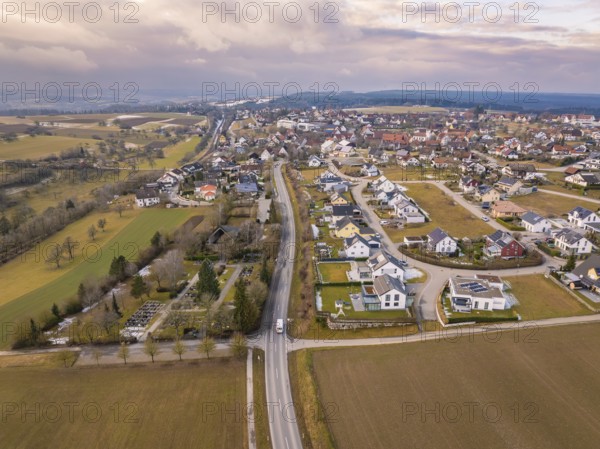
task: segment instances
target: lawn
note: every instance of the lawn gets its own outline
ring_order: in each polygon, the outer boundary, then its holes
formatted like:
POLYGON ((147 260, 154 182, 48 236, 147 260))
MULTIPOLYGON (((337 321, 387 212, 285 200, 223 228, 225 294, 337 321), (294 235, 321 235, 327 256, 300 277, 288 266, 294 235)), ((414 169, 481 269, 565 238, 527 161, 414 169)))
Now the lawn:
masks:
POLYGON ((579 302, 565 290, 543 275, 538 275, 533 275, 504 278, 510 283, 512 287, 511 293, 516 297, 520 304, 514 309, 521 315, 524 320, 532 320, 581 315, 586 315, 592 312, 579 302))
MULTIPOLYGON (((0 313, 3 323, 17 322, 28 317, 36 317, 43 311, 48 310, 55 301, 59 305, 66 299, 74 295, 80 282, 91 276, 101 276, 107 274, 113 257, 123 255, 132 261, 136 258, 139 250, 149 246, 150 239, 157 230, 164 231, 172 229, 184 223, 190 216, 198 214, 197 209, 148 209, 141 211, 126 211, 121 219, 115 214, 97 214, 89 216, 70 226, 42 244, 40 249, 55 242, 62 242, 67 235, 80 242, 80 251, 76 251, 77 258, 69 264, 63 266, 59 270, 47 264, 39 257, 37 263, 31 263, 37 253, 30 254, 26 260, 19 258, 0 268, 0 280, 4 284, 0 313), (99 218, 106 216, 108 224, 105 233, 99 232, 95 242, 89 242, 86 229, 99 218)), ((11 342, 3 334, 0 346, 5 346, 11 342)))
MULTIPOLYGON (((408 447, 426 449, 448 448, 465 449, 501 449, 510 448, 531 449, 596 448, 600 437, 600 403, 596 399, 600 394, 600 384, 597 379, 600 368, 600 326, 596 324, 540 329, 534 334, 518 335, 513 332, 493 335, 464 337, 456 342, 446 340, 397 345, 315 351, 307 365, 312 367, 324 416, 336 447, 347 449, 408 447)), ((326 447, 327 436, 321 431, 313 442, 313 447, 326 447)), ((306 352, 291 355, 295 360, 306 352)), ((300 394, 295 396, 301 400, 308 396, 300 394)))
POLYGON ((453 237, 458 238, 468 237, 473 238, 492 233, 494 229, 457 203, 453 203, 452 199, 444 194, 441 190, 430 184, 408 184, 407 196, 412 197, 430 216, 431 222, 419 224, 411 224, 402 229, 386 229, 390 238, 395 242, 402 242, 403 236, 411 236, 426 235, 437 227, 441 228, 453 237))
POLYGON ((58 369, 45 368, 16 368, 0 370, 0 392, 4 404, 16 404, 29 410, 40 407, 37 422, 34 414, 21 416, 20 411, 13 415, 3 416, 0 438, 6 448, 22 449, 37 447, 60 448, 70 447, 129 449, 144 448, 246 448, 246 422, 244 418, 246 395, 245 363, 234 359, 195 362, 168 363, 111 367, 58 369), (69 414, 69 401, 73 413, 69 414))
POLYGON ((12 142, 4 142, 0 143, 0 159, 39 159, 48 156, 52 154, 59 155, 61 151, 74 148, 87 147, 94 148, 99 141, 92 139, 77 138, 53 136, 38 136, 34 137, 26 136, 12 142))
MULTIPOLYGON (((541 215, 546 216, 550 215, 559 216, 567 213, 577 206, 582 206, 594 211, 597 210, 600 204, 588 202, 582 200, 555 195, 543 192, 537 192, 524 196, 512 197, 511 201, 519 205, 524 208, 531 210, 541 215)), ((567 193, 574 194, 572 191, 567 193)))
POLYGON ((350 263, 318 263, 318 268, 325 283, 333 283, 348 282, 348 278, 346 272, 351 269, 350 263))
MULTIPOLYGON (((340 299, 351 304, 350 294, 359 294, 362 288, 358 285, 353 286, 324 286, 320 287, 320 291, 322 300, 322 311, 336 314, 339 310, 335 305, 335 301, 340 299)), ((340 315, 340 318, 357 319, 389 319, 404 318, 408 317, 408 313, 403 310, 392 311, 362 312, 356 312, 353 307, 350 305, 343 308, 345 315, 340 315)))

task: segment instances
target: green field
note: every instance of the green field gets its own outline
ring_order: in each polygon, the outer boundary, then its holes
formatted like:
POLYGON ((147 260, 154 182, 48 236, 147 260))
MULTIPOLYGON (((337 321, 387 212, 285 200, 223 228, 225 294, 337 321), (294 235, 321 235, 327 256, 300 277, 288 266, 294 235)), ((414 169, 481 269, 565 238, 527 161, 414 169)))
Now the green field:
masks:
MULTIPOLYGON (((21 321, 30 317, 37 318, 40 313, 49 309, 55 301, 59 305, 66 299, 74 295, 80 282, 91 276, 102 276, 107 274, 112 258, 121 254, 133 261, 137 256, 138 250, 147 247, 153 234, 158 230, 164 231, 172 229, 184 223, 190 216, 199 214, 198 209, 148 209, 142 211, 127 212, 122 215, 132 214, 136 217, 109 238, 101 241, 102 233, 98 232, 97 241, 92 244, 87 237, 79 238, 81 250, 76 260, 63 268, 58 272, 39 258, 37 263, 23 262, 19 259, 6 266, 12 269, 5 274, 4 267, 0 268, 0 280, 11 286, 11 296, 7 295, 8 301, 3 296, 3 303, 0 307, 0 315, 4 323, 21 321), (32 281, 40 287, 19 296, 14 297, 14 292, 27 291, 27 284, 36 276, 28 271, 31 265, 33 270, 50 271, 53 276, 44 283, 32 281), (85 251, 88 258, 82 257, 85 251)), ((118 224, 119 216, 107 216, 107 231, 118 224)), ((62 235, 49 239, 50 242, 62 242, 62 235)), ((83 230, 87 230, 88 223, 82 224, 77 223, 83 230)), ((0 346, 7 346, 11 341, 0 341, 0 346)), ((78 233, 72 232, 73 237, 76 241, 78 233)), ((98 216, 90 219, 93 224, 98 216)), ((41 248, 46 247, 42 243, 41 248)))
MULTIPOLYGON (((154 160, 155 164, 153 169, 172 169, 180 166, 179 162, 188 152, 194 152, 195 147, 200 141, 200 137, 193 137, 186 141, 181 142, 175 145, 169 146, 164 149, 165 158, 158 158, 154 160)), ((147 169, 151 168, 147 160, 145 160, 139 164, 139 169, 147 169)))
POLYGON ((351 267, 350 263, 321 263, 317 265, 321 275, 324 283, 331 283, 348 282, 348 278, 346 274, 347 271, 350 271, 351 267))
MULTIPOLYGON (((600 384, 597 380, 600 369, 600 324, 524 330, 464 337, 459 340, 445 340, 397 345, 313 351, 311 367, 316 379, 322 413, 320 417, 328 425, 335 447, 346 449, 380 448, 461 449, 533 449, 596 448, 600 439, 600 384)), ((322 432, 315 433, 312 448, 327 448, 328 436, 322 432)), ((313 425, 313 414, 308 415, 308 429, 313 425)), ((303 351, 291 355, 292 361, 303 355, 303 351)))
POLYGON ((61 151, 69 149, 82 147, 87 148, 94 148, 98 141, 93 139, 77 138, 53 136, 37 136, 35 137, 25 136, 13 142, 4 142, 0 143, 0 159, 39 159, 53 154, 59 155, 61 151))
POLYGON ((38 403, 41 412, 37 415, 3 415, 0 437, 3 447, 15 449, 44 448, 149 449, 185 448, 226 449, 247 447, 245 411, 246 392, 245 363, 234 359, 209 360, 211 361, 119 366, 115 367, 57 369, 45 368, 13 368, 0 370, 0 393, 4 403, 34 409, 38 403), (228 415, 221 415, 221 409, 235 411, 228 415), (71 416, 65 403, 73 403, 71 416))

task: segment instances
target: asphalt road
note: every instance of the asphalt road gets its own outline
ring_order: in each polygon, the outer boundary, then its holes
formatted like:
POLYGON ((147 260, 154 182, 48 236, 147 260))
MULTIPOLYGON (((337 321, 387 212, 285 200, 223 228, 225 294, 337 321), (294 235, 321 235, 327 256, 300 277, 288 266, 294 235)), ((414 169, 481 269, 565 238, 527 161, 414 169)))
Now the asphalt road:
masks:
POLYGON ((281 237, 280 247, 269 296, 263 317, 263 322, 261 335, 264 340, 265 358, 266 392, 267 403, 272 404, 268 408, 272 448, 280 449, 302 449, 302 444, 299 431, 295 417, 288 369, 287 348, 287 340, 285 332, 281 335, 275 332, 274 324, 278 318, 286 321, 293 271, 295 251, 295 232, 293 212, 289 195, 282 176, 280 163, 275 165, 274 172, 274 179, 278 194, 276 198, 280 203, 280 213, 282 218, 281 237))

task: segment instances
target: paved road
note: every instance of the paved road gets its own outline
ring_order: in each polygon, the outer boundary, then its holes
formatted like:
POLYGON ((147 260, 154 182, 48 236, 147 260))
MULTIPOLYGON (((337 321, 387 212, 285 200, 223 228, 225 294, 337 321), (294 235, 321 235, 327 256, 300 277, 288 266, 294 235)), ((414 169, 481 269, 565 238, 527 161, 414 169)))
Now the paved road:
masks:
POLYGON ((490 341, 496 341, 501 337, 501 332, 520 332, 523 339, 529 338, 534 339, 538 328, 571 325, 600 324, 600 314, 591 315, 518 322, 496 323, 480 326, 448 327, 441 331, 426 332, 407 336, 395 337, 339 340, 326 340, 310 339, 296 340, 288 345, 288 352, 311 348, 347 347, 364 346, 377 346, 391 344, 411 343, 434 340, 441 341, 453 341, 457 338, 481 334, 487 334, 490 341))
POLYGON ((268 408, 272 447, 278 449, 302 449, 301 439, 293 411, 293 402, 289 377, 287 353, 287 339, 285 334, 277 334, 274 329, 274 324, 277 319, 286 319, 293 273, 295 250, 295 230, 293 213, 289 195, 281 173, 281 167, 278 163, 274 169, 274 179, 278 193, 276 198, 280 203, 280 209, 282 220, 280 248, 269 295, 263 315, 262 336, 264 342, 265 356, 266 391, 267 402, 280 405, 268 408))

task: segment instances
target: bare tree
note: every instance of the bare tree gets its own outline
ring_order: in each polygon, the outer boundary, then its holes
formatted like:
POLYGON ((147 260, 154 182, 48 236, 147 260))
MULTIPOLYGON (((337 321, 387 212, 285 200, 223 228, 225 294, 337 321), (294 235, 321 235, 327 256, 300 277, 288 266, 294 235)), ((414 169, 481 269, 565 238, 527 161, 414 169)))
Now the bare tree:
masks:
POLYGON ((98 227, 99 228, 104 232, 107 222, 108 221, 104 218, 100 218, 97 223, 98 227))
POLYGON ((122 217, 122 214, 124 210, 124 206, 122 204, 118 203, 115 207, 115 209, 119 215, 119 217, 122 217))
POLYGON ((148 336, 148 337, 145 342, 144 347, 144 353, 150 357, 151 357, 152 363, 154 363, 154 357, 160 353, 159 348, 157 344, 151 336, 148 336))
POLYGON ((95 225, 92 224, 88 229, 88 236, 89 236, 91 240, 95 240, 95 237, 97 233, 97 229, 96 229, 95 225))
POLYGON ((185 345, 183 343, 180 339, 177 339, 173 348, 173 352, 179 356, 179 360, 182 361, 182 355, 185 353, 186 349, 185 345))
POLYGON ((59 360, 63 362, 65 368, 69 367, 73 365, 75 361, 75 354, 71 351, 67 350, 63 350, 57 353, 57 355, 59 360))
POLYGON ((174 290, 179 279, 184 272, 183 261, 183 252, 177 249, 176 250, 172 250, 165 254, 161 259, 157 260, 153 266, 155 272, 159 274, 160 280, 166 284, 165 286, 171 290, 174 290))
POLYGON ((126 363, 127 365, 127 359, 129 356, 129 347, 123 342, 122 342, 117 355, 118 355, 119 358, 123 359, 125 365, 126 363))
POLYGON ((60 262, 62 258, 62 249, 60 245, 56 244, 52 244, 50 248, 46 253, 46 262, 50 264, 55 264, 57 269, 60 268, 60 262))
POLYGON ((73 241, 72 237, 71 236, 67 236, 64 241, 62 246, 64 250, 68 255, 69 259, 72 260, 74 259, 74 251, 76 246, 78 246, 78 242, 73 241))
POLYGON ((198 347, 198 352, 203 353, 205 353, 208 359, 210 358, 210 354, 215 350, 216 344, 213 338, 208 336, 206 336, 202 341, 198 347))
POLYGON ((248 347, 247 346, 247 341, 244 335, 240 332, 236 332, 233 336, 231 344, 231 348, 234 356, 238 358, 242 358, 246 356, 248 347))
POLYGON ((99 348, 95 348, 92 350, 92 354, 95 360, 96 360, 97 366, 99 366, 99 361, 103 355, 102 351, 99 348))

